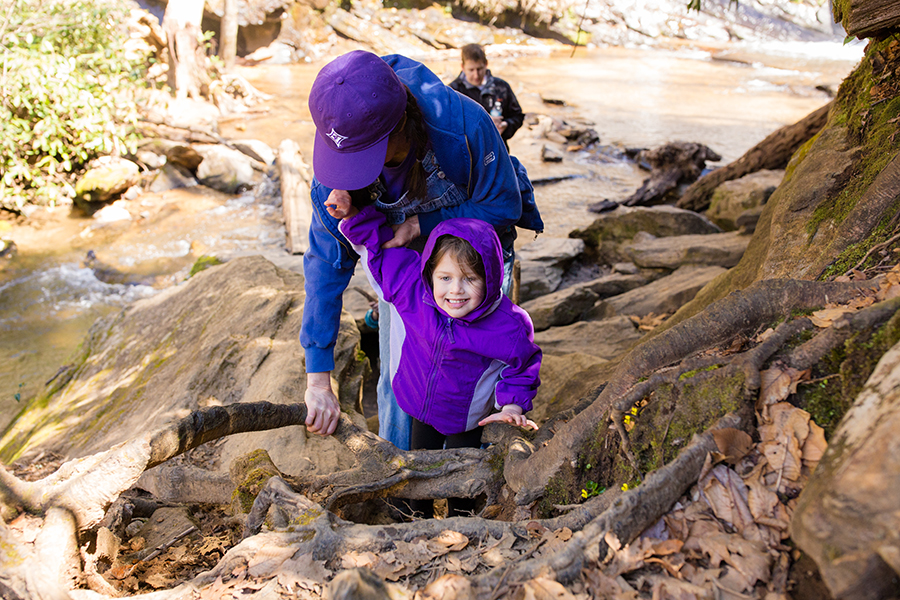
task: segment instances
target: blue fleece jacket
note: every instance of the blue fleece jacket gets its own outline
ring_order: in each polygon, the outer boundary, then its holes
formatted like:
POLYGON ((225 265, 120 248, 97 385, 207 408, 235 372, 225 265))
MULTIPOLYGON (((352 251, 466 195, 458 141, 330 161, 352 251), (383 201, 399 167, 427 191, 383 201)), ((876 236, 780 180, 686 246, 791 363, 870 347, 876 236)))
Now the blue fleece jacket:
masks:
MULTIPOLYGON (((481 106, 443 84, 437 76, 420 63, 399 55, 382 57, 415 96, 423 114, 430 142, 441 170, 469 199, 461 204, 419 214, 419 224, 423 235, 428 235, 438 223, 450 218, 463 217, 479 219, 491 224, 500 235, 516 224, 522 215, 522 203, 516 171, 494 124, 481 106)), ((338 221, 327 213, 324 204, 331 190, 314 179, 311 188, 313 214, 309 234, 309 248, 303 257, 306 297, 300 339, 306 354, 306 372, 325 372, 334 369, 334 347, 338 333, 343 292, 346 288, 359 258, 338 228, 338 221)))
POLYGON ((340 228, 364 262, 370 282, 381 298, 388 302, 391 310, 391 382, 400 408, 409 415, 433 427, 446 436, 473 430, 484 417, 508 404, 518 404, 524 413, 530 409, 540 381, 541 349, 534 343, 532 322, 526 312, 511 302, 501 291, 503 276, 502 253, 497 235, 487 223, 474 219, 450 219, 439 224, 430 235, 423 254, 406 248, 383 249, 382 245, 394 236, 383 215, 368 205, 357 216, 341 221, 340 228), (450 317, 435 301, 432 288, 423 271, 438 238, 446 234, 467 240, 482 258, 485 274, 485 293, 482 302, 469 313, 459 318, 450 317))

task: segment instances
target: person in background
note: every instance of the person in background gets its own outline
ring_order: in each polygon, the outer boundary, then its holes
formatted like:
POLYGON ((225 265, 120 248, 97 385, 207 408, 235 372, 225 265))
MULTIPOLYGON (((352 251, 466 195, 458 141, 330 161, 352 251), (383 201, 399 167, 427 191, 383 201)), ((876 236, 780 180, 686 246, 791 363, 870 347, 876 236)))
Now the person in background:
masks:
MULTIPOLYGON (((523 413, 530 410, 540 382, 541 349, 535 344, 531 317, 502 294, 503 265, 501 245, 494 228, 482 220, 459 218, 444 220, 430 233, 423 254, 404 247, 385 247, 394 235, 383 214, 370 205, 359 208, 352 205, 349 194, 336 194, 325 203, 330 216, 342 219, 338 227, 361 258, 372 288, 394 307, 405 334, 392 351, 393 388, 400 408, 412 417, 411 450, 480 447, 482 427, 491 422, 504 422, 526 428, 538 429, 523 413)), ((466 498, 448 498, 448 517, 459 516, 475 511, 476 501, 466 498)), ((431 519, 434 509, 432 500, 411 501, 413 510, 431 519)))
MULTIPOLYGON (((313 213, 304 265, 306 296, 300 338, 305 354, 307 377, 305 400, 308 411, 306 423, 311 434, 330 435, 336 428, 341 410, 331 384, 335 348, 344 293, 359 257, 338 228, 339 220, 327 213, 326 200, 340 194, 360 197, 362 204, 371 204, 385 216, 395 235, 385 247, 416 246, 443 220, 460 217, 480 219, 493 227, 503 249, 504 291, 510 288, 516 226, 539 231, 544 228, 525 169, 514 157, 510 157, 491 119, 479 105, 449 89, 425 65, 399 55, 381 57, 365 51, 353 51, 336 59, 321 69, 309 93, 309 109, 316 128, 313 158, 314 179, 310 187, 313 213)), ((392 342, 397 344, 392 319, 393 308, 383 301, 379 306, 379 346, 381 370, 378 386, 379 435, 402 449, 409 449, 410 418, 399 408, 391 387, 392 342)))
POLYGON ((483 48, 477 44, 470 44, 462 47, 462 70, 459 76, 448 85, 452 88, 482 105, 489 113, 501 136, 508 151, 508 142, 523 124, 524 115, 515 95, 507 82, 492 75, 488 68, 488 62, 483 48))

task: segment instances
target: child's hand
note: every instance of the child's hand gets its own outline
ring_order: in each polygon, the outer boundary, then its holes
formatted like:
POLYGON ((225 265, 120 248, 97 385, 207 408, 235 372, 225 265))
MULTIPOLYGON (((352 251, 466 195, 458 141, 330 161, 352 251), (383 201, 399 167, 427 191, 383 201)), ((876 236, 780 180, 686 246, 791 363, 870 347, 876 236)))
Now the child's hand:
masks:
POLYGON ((537 429, 539 428, 535 422, 527 418, 522 414, 522 410, 520 406, 514 404, 504 405, 501 412, 492 414, 480 421, 478 425, 483 426, 491 422, 505 422, 519 427, 537 429))
POLYGON ((332 190, 325 202, 326 209, 333 218, 343 219, 355 216, 360 211, 352 206, 349 192, 344 190, 332 190))

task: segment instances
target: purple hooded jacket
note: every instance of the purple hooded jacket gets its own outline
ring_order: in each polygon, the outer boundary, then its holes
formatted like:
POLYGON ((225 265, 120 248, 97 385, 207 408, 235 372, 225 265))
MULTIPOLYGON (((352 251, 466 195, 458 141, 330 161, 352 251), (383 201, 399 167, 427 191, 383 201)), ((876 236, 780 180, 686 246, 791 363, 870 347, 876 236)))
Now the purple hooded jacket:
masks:
POLYGON ((430 425, 446 436, 471 430, 494 409, 512 403, 519 405, 524 412, 530 410, 540 382, 541 349, 533 341, 533 325, 527 313, 500 292, 503 275, 501 244, 492 226, 480 220, 459 218, 443 221, 432 231, 422 254, 406 248, 381 249, 383 244, 393 238, 393 231, 386 223, 384 216, 368 205, 359 214, 340 223, 339 228, 362 259, 370 282, 376 291, 391 307, 391 372, 394 392, 401 409, 416 419, 430 425), (466 239, 481 256, 485 267, 485 297, 481 304, 463 318, 452 318, 436 305, 431 287, 422 274, 438 238, 445 233, 466 239))

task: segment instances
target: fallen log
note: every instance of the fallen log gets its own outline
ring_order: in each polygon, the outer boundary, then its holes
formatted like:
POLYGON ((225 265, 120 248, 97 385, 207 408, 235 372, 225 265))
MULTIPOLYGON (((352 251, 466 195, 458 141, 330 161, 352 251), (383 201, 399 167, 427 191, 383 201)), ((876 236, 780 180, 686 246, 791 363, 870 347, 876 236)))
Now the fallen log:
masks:
POLYGON ((308 249, 309 245, 308 233, 312 218, 312 209, 309 183, 311 179, 308 167, 304 162, 297 143, 292 140, 286 139, 279 144, 277 162, 280 172, 282 204, 285 221, 287 238, 287 248, 293 254, 302 254, 308 249))
POLYGON ((761 142, 749 150, 739 159, 699 178, 689 187, 677 202, 678 207, 699 212, 709 207, 711 197, 716 188, 723 183, 763 169, 783 169, 799 147, 819 132, 825 126, 832 101, 792 125, 784 126, 768 136, 761 142))

